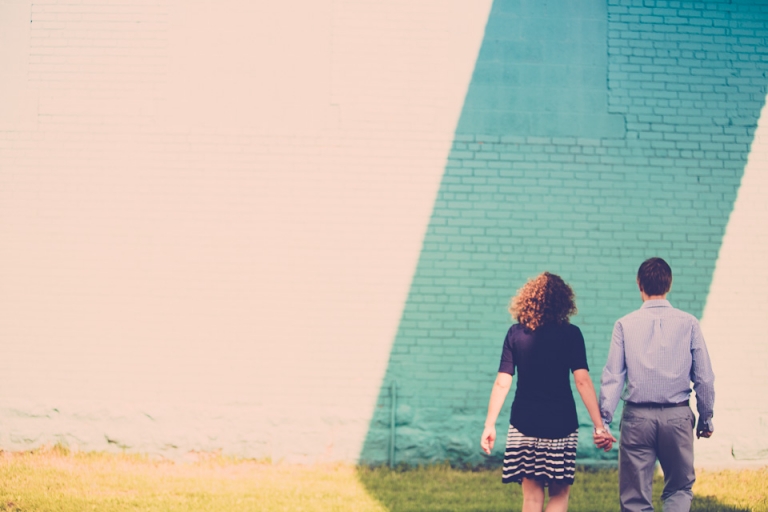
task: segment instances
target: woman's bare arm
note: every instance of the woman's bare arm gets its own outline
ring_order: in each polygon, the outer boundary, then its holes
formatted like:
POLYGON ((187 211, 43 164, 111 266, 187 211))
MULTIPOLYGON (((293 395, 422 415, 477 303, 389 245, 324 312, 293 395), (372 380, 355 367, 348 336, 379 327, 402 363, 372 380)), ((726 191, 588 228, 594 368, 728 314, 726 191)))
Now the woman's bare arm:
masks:
MULTIPOLYGON (((575 384, 583 402, 587 409, 595 429, 604 429, 603 424, 594 387, 588 372, 586 369, 578 369, 573 372, 575 384)), ((608 432, 604 435, 613 442, 617 440, 608 432)), ((610 450, 610 444, 606 447, 610 450)), ((604 444, 599 447, 604 447, 604 444)))
POLYGON ((481 447, 486 454, 490 454, 493 448, 496 437, 496 433, 495 424, 505 400, 511 386, 513 377, 507 373, 499 372, 493 386, 489 402, 487 415, 483 433, 481 437, 481 447))

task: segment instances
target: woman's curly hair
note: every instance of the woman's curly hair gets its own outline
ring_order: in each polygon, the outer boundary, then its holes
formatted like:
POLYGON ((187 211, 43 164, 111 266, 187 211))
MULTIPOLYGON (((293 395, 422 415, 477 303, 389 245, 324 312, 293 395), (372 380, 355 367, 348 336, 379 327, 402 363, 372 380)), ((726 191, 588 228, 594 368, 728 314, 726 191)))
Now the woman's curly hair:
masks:
POLYGON ((575 305, 573 289, 559 276, 548 272, 543 273, 528 281, 511 300, 509 310, 512 316, 516 320, 528 330, 534 331, 543 325, 551 323, 560 324, 569 323, 569 317, 578 313, 575 305))

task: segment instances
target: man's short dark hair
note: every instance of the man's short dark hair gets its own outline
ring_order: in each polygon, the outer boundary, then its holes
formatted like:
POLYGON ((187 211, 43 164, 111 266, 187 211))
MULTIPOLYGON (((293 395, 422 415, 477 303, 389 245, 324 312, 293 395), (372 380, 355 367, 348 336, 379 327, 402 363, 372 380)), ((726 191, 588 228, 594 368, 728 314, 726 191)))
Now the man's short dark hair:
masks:
POLYGON ((657 296, 666 294, 671 289, 672 277, 672 272, 670 266, 662 258, 654 257, 644 261, 638 269, 637 278, 640 287, 643 292, 649 296, 657 296))

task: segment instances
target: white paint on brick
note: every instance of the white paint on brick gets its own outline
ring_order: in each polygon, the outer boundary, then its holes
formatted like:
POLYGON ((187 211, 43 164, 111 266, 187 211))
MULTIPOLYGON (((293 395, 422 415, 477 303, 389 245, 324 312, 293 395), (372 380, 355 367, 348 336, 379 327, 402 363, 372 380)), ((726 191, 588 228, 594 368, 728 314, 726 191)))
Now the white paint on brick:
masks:
POLYGON ((0 1, 0 131, 28 127, 34 120, 34 114, 36 109, 34 92, 27 87, 30 30, 29 17, 29 1, 0 1))
POLYGON ((490 8, 491 1, 299 1, 274 3, 149 1, 83 2, 0 2, 0 34, 14 43, 0 55, 3 83, 14 101, 0 100, 0 112, 14 111, 0 122, 0 326, 3 353, 0 364, 0 448, 21 449, 61 440, 84 449, 120 448, 177 456, 189 450, 222 450, 237 455, 303 461, 357 458, 369 423, 490 8))
POLYGON ((715 433, 711 439, 696 441, 696 462, 698 466, 720 467, 753 464, 764 465, 768 459, 768 401, 764 395, 768 385, 768 347, 764 327, 768 305, 768 266, 768 166, 768 107, 764 107, 762 111, 736 201, 723 240, 702 320, 702 328, 713 363, 716 378, 715 433))

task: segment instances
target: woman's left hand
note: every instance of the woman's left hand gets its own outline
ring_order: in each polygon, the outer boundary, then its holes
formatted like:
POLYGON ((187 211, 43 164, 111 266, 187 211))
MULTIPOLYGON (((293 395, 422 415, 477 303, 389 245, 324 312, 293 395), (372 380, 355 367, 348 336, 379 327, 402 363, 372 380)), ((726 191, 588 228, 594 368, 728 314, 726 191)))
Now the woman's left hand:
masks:
POLYGON ((481 437, 481 447, 485 453, 490 455, 493 448, 496 437, 496 431, 495 427, 485 427, 481 437))

